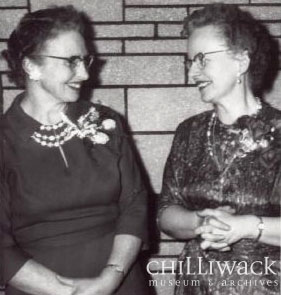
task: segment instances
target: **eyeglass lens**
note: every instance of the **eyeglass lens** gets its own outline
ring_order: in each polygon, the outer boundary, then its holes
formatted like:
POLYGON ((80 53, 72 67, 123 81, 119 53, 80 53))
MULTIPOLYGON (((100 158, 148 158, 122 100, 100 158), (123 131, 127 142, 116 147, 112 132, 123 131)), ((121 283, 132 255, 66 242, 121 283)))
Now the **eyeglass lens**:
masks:
POLYGON ((187 59, 186 64, 187 69, 190 69, 191 67, 194 62, 198 64, 200 68, 204 68, 205 64, 205 55, 201 52, 199 52, 199 53, 195 55, 193 59, 187 59))
POLYGON ((89 55, 87 56, 82 57, 78 56, 73 56, 68 59, 69 64, 72 68, 76 68, 80 63, 81 62, 83 62, 86 68, 89 68, 91 65, 93 61, 94 57, 91 55, 89 55))
POLYGON ((206 66, 205 56, 209 54, 214 54, 218 53, 225 52, 229 51, 229 49, 225 49, 221 50, 213 51, 203 53, 201 52, 195 55, 193 59, 187 59, 186 64, 187 69, 189 70, 194 62, 202 69, 206 66))

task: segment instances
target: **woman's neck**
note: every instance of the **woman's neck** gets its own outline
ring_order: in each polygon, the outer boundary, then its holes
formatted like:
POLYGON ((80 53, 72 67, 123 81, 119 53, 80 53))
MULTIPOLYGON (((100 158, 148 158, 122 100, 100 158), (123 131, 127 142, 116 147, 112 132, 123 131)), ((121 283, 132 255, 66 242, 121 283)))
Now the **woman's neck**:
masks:
POLYGON ((61 119, 61 112, 64 112, 66 108, 66 103, 53 101, 49 99, 39 95, 35 95, 35 93, 27 91, 21 103, 22 109, 30 116, 42 124, 49 125, 58 123, 61 119))
POLYGON ((240 117, 244 115, 252 115, 257 113, 260 107, 260 101, 255 97, 251 91, 246 91, 241 94, 237 94, 234 96, 226 98, 219 103, 214 105, 214 108, 220 121, 225 124, 232 124, 240 117))

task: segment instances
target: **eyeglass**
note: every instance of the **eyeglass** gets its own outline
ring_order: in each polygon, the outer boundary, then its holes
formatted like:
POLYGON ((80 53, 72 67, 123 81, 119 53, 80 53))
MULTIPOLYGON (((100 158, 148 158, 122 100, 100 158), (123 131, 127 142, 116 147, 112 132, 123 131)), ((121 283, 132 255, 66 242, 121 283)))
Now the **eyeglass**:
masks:
POLYGON ((195 55, 193 59, 187 59, 186 62, 186 68, 189 70, 194 62, 198 65, 200 69, 204 69, 206 65, 206 61, 205 56, 209 54, 213 54, 222 52, 226 52, 230 50, 228 49, 224 49, 226 50, 220 50, 216 51, 206 52, 204 53, 200 52, 195 55))
POLYGON ((73 70, 75 70, 82 61, 87 69, 89 69, 93 62, 95 57, 93 55, 79 56, 62 57, 58 56, 46 55, 30 55, 32 58, 32 56, 37 57, 45 57, 50 58, 63 60, 67 61, 69 67, 73 70))

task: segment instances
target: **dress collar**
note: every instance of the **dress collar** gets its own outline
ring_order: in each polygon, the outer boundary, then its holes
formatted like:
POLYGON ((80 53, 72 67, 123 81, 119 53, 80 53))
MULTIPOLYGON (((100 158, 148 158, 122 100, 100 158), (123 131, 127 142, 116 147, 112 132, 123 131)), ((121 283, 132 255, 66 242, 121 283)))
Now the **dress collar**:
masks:
MULTIPOLYGON (((31 140, 31 136, 37 131, 39 131, 42 124, 30 116, 23 110, 21 106, 21 102, 25 94, 25 91, 17 96, 11 106, 7 112, 4 116, 4 129, 6 127, 13 130, 18 138, 19 136, 23 141, 31 140)), ((88 110, 92 103, 84 102, 72 102, 74 103, 69 103, 67 109, 66 114, 71 120, 75 121, 83 114, 88 110)))

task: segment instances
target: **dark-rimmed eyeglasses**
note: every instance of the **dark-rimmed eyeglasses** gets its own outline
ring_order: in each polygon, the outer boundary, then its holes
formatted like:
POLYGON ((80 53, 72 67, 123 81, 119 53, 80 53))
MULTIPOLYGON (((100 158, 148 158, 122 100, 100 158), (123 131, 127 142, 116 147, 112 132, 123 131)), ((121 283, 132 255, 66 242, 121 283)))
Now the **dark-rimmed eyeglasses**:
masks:
POLYGON ((226 50, 220 50, 208 52, 200 52, 195 55, 193 59, 187 59, 185 63, 188 70, 191 68, 193 63, 196 63, 200 69, 204 69, 206 65, 206 60, 205 56, 211 54, 219 53, 222 52, 226 52, 230 50, 228 49, 224 49, 226 50))
POLYGON ((70 69, 74 70, 78 67, 81 62, 83 62, 84 66, 88 69, 89 69, 93 62, 95 58, 93 55, 79 56, 74 56, 66 57, 47 55, 31 55, 31 57, 45 57, 49 58, 58 59, 66 61, 70 69))

